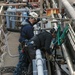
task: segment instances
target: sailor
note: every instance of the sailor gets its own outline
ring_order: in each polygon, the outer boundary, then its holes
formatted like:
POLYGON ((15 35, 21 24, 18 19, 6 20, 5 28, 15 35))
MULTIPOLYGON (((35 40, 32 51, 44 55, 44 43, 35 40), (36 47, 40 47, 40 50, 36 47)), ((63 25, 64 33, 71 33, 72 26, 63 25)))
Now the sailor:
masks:
POLYGON ((19 42, 20 42, 21 47, 19 46, 19 61, 18 63, 16 69, 15 68, 14 75, 25 75, 26 72, 27 72, 27 69, 30 61, 28 60, 28 54, 25 48, 24 47, 26 42, 31 39, 34 36, 33 30, 34 31, 33 25, 36 24, 39 20, 37 20, 38 14, 34 12, 31 12, 29 13, 30 17, 27 20, 25 20, 22 22, 21 33, 20 34, 19 42), (22 47, 22 48, 21 48, 22 47))
POLYGON ((22 48, 25 42, 25 40, 27 40, 31 39, 34 35, 33 31, 34 31, 33 25, 37 23, 38 21, 37 16, 38 18, 38 14, 34 12, 30 12, 29 15, 32 16, 22 22, 21 32, 20 35, 19 42, 20 42, 22 46, 22 48))
POLYGON ((51 29, 50 33, 46 31, 43 31, 35 36, 29 40, 28 49, 29 55, 31 59, 31 60, 35 58, 35 53, 36 49, 41 49, 44 53, 47 52, 50 56, 51 53, 50 46, 52 39, 56 37, 56 32, 54 28, 52 29, 51 29))

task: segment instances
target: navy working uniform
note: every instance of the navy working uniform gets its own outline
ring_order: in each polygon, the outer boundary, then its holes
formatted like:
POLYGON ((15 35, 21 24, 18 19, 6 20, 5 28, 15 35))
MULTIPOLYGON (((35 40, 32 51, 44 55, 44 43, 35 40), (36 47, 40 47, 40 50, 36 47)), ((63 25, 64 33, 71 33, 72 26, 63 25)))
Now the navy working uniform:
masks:
POLYGON ((41 20, 40 19, 37 19, 37 22, 34 23, 33 25, 28 20, 24 21, 23 24, 22 24, 23 26, 21 28, 20 38, 19 38, 19 41, 21 44, 24 44, 25 43, 25 40, 30 40, 34 36, 34 32, 33 31, 34 31, 34 27, 32 26, 41 20), (23 25, 24 24, 24 25, 23 25))

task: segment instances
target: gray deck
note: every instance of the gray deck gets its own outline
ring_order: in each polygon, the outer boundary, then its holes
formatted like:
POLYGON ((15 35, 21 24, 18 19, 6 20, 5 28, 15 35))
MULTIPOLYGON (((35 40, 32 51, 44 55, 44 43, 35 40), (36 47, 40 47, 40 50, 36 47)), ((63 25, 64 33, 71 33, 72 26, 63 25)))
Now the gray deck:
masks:
MULTIPOLYGON (((19 42, 18 41, 19 37, 19 33, 15 33, 11 32, 8 37, 8 43, 10 51, 12 55, 17 55, 18 53, 18 48, 19 42)), ((18 57, 11 57, 7 54, 6 53, 5 61, 5 65, 3 66, 16 66, 16 65, 18 61, 18 57)))

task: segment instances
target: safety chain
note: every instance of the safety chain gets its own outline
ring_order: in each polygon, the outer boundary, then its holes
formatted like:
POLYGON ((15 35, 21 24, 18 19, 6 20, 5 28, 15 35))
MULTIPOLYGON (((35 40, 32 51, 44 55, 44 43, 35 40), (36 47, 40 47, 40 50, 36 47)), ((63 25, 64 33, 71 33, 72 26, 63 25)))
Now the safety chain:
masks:
POLYGON ((12 66, 8 66, 10 67, 0 67, 0 74, 9 73, 13 73, 16 67, 12 66))
MULTIPOLYGON (((7 66, 9 67, 0 67, 0 75, 7 73, 13 73, 16 67, 12 66, 7 66)), ((32 75, 32 73, 28 73, 27 71, 25 72, 23 71, 21 75, 32 75)))

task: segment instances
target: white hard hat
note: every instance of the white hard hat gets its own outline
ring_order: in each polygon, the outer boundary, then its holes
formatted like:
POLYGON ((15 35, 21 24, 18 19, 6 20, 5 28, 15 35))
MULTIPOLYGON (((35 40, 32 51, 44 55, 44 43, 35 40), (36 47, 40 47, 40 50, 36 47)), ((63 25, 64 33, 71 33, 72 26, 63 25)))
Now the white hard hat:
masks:
POLYGON ((31 12, 28 14, 37 20, 38 16, 38 14, 34 12, 31 12))

